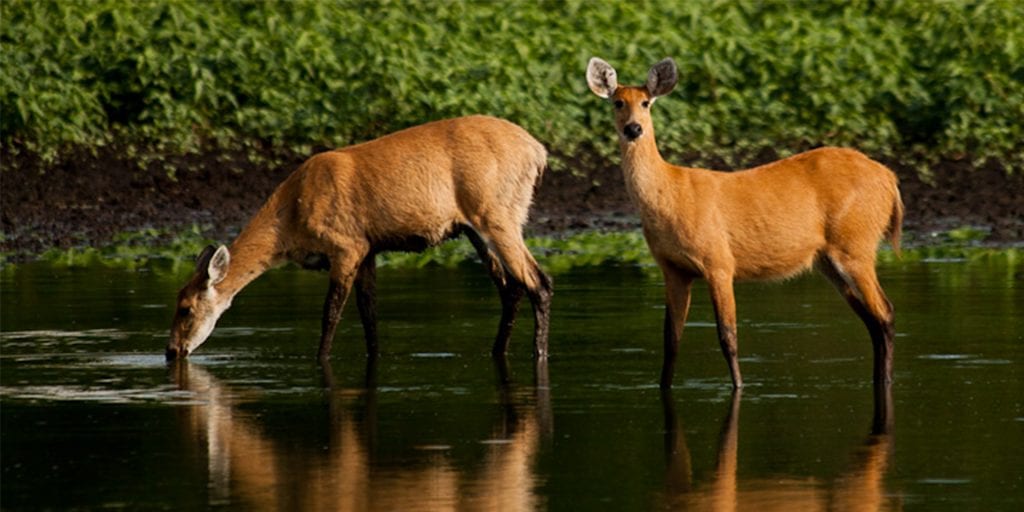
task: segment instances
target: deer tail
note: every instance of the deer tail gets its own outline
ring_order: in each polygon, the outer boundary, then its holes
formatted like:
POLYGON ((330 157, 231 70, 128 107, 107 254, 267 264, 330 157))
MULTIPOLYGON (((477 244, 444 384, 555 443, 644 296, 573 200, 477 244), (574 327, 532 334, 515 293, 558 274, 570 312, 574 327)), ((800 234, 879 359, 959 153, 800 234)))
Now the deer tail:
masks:
POLYGON ((900 257, 900 243, 902 232, 902 225, 904 213, 904 205, 898 188, 896 188, 893 206, 889 221, 888 231, 888 239, 896 256, 900 257))

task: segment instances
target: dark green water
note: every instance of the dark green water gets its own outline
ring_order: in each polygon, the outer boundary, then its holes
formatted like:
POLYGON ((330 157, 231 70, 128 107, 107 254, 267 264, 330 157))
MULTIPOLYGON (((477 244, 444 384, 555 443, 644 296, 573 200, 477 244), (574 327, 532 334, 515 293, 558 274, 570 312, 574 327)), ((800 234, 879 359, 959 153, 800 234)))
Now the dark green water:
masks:
POLYGON ((132 270, 29 264, 3 269, 0 361, 2 508, 11 510, 97 508, 281 510, 648 510, 1020 510, 1024 494, 1024 269, 1004 263, 922 262, 883 266, 880 279, 897 307, 896 381, 893 389, 894 427, 889 435, 872 436, 871 359, 867 332, 826 281, 815 274, 781 284, 750 284, 737 287, 741 360, 747 387, 734 401, 717 343, 706 287, 696 289, 673 392, 664 397, 656 386, 661 357, 662 287, 657 269, 634 267, 589 268, 556 274, 550 363, 537 370, 530 356, 531 318, 522 317, 513 340, 507 379, 488 355, 499 308, 490 281, 478 267, 379 270, 382 357, 374 367, 366 366, 358 321, 346 311, 329 372, 313 364, 325 276, 293 269, 274 270, 240 294, 212 337, 186 364, 168 367, 162 357, 174 294, 190 268, 156 264, 132 270))

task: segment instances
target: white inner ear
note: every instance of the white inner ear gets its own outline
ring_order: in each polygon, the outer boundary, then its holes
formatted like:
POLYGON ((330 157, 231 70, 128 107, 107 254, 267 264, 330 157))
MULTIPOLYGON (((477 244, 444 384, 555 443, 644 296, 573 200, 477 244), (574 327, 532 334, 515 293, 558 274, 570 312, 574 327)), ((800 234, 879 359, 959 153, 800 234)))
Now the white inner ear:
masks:
POLYGON ((209 286, 215 285, 220 282, 225 278, 230 261, 230 254, 227 247, 221 245, 210 259, 207 271, 209 277, 208 282, 209 286))
POLYGON ((598 96, 607 99, 611 97, 617 88, 617 73, 607 62, 595 57, 590 60, 587 70, 587 79, 589 88, 598 96))

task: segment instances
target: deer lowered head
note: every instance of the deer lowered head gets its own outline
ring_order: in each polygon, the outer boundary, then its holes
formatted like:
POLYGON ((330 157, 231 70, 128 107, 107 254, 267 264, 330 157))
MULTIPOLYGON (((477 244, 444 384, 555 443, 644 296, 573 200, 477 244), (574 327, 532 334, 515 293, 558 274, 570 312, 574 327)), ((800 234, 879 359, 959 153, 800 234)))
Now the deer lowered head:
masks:
POLYGON ((218 249, 211 245, 206 247, 196 259, 196 269, 192 277, 179 292, 171 328, 171 336, 166 352, 166 359, 171 360, 186 356, 206 341, 222 313, 230 306, 233 296, 218 290, 217 285, 223 281, 226 276, 230 262, 230 254, 228 248, 222 245, 218 249))

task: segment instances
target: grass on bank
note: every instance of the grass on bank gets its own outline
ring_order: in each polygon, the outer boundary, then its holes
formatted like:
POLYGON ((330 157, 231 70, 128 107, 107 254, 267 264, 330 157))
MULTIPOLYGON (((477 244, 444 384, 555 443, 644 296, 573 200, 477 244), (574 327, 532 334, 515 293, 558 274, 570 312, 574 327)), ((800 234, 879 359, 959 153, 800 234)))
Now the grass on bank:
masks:
MULTIPOLYGON (((193 226, 183 232, 172 234, 153 229, 121 234, 111 245, 99 248, 52 249, 39 258, 59 266, 82 267, 101 265, 140 268, 155 260, 172 261, 174 269, 192 266, 194 257, 207 245, 216 242, 205 238, 201 227, 193 226)), ((562 237, 533 237, 526 240, 527 245, 544 270, 556 275, 576 268, 609 265, 639 266, 657 270, 640 230, 617 232, 586 231, 562 237)), ((962 227, 931 237, 935 244, 904 248, 899 259, 886 245, 879 253, 880 265, 893 265, 920 262, 965 262, 975 264, 999 263, 1014 267, 1024 262, 1024 247, 993 248, 979 245, 985 231, 967 227, 962 227)), ((420 253, 385 253, 378 256, 378 265, 385 268, 456 267, 462 265, 477 265, 479 260, 471 244, 464 239, 450 241, 420 253)))

